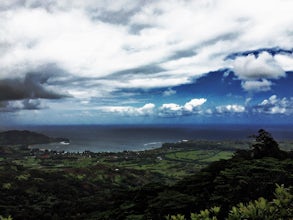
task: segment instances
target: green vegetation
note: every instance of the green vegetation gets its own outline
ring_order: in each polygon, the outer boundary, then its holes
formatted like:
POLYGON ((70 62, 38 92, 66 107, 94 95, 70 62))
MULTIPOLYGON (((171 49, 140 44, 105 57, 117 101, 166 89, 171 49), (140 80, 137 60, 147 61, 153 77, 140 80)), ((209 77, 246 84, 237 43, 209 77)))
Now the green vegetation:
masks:
MULTIPOLYGON (((251 209, 251 207, 265 204, 270 206, 272 201, 277 201, 278 197, 274 199, 272 193, 275 188, 275 184, 284 185, 290 188, 285 191, 292 194, 293 178, 292 170, 293 166, 292 153, 280 150, 270 135, 261 130, 251 145, 250 151, 247 142, 224 141, 220 142, 208 141, 193 141, 177 143, 166 143, 161 148, 146 151, 134 152, 127 151, 118 153, 94 153, 90 152, 76 153, 69 153, 35 149, 19 145, 4 146, 0 147, 0 189, 0 215, 5 216, 11 216, 14 220, 21 219, 162 219, 169 215, 172 220, 176 214, 179 219, 194 213, 191 217, 206 215, 220 219, 225 219, 235 210, 244 215, 240 210, 251 209)), ((292 202, 286 210, 287 215, 292 215, 292 202)), ((282 187, 282 195, 286 198, 282 187)), ((291 145, 286 142, 287 148, 291 145)))
POLYGON ((0 216, 0 220, 13 220, 11 216, 6 217, 0 216))
MULTIPOLYGON (((288 191, 290 190, 281 186, 277 185, 277 187, 275 190, 275 199, 269 201, 262 197, 258 198, 257 200, 251 201, 247 204, 240 203, 236 206, 233 206, 229 212, 226 220, 253 219, 267 219, 265 220, 289 219, 293 217, 293 195, 288 191)), ((218 220, 218 215, 220 212, 220 207, 213 207, 213 208, 202 210, 198 213, 191 213, 190 218, 192 220, 218 220)), ((186 220, 185 216, 180 214, 170 216, 170 215, 166 216, 166 220, 186 220)))
POLYGON ((64 142, 69 142, 69 139, 65 138, 52 138, 42 134, 25 130, 21 131, 15 130, 9 130, 11 131, 0 132, 0 145, 22 145, 39 144, 44 143, 59 142, 63 141, 64 142))
POLYGON ((220 159, 225 159, 232 158, 230 157, 234 154, 231 152, 211 150, 194 150, 192 151, 179 151, 172 153, 168 153, 166 156, 166 158, 174 160, 180 160, 188 162, 192 162, 196 161, 200 162, 201 161, 216 161, 220 159))

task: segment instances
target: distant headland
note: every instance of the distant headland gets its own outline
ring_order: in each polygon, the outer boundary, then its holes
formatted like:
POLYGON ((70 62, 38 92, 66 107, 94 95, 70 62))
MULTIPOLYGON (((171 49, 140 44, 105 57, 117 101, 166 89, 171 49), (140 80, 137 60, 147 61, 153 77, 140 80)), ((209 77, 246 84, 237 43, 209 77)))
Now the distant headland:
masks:
POLYGON ((67 144, 71 141, 67 138, 59 137, 55 138, 47 136, 43 134, 26 130, 8 130, 10 131, 1 132, 0 135, 0 145, 20 145, 18 144, 24 145, 43 144, 58 142, 67 144))

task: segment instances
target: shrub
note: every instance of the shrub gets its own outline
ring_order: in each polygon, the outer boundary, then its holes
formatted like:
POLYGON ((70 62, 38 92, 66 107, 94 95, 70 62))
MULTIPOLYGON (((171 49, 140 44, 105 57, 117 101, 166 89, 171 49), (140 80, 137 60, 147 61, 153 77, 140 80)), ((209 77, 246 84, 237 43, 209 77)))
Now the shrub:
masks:
MULTIPOLYGON (((284 187, 284 185, 277 185, 276 183, 276 187, 274 195, 276 197, 272 201, 268 201, 262 197, 256 200, 251 201, 247 204, 240 203, 236 206, 233 206, 228 215, 226 219, 229 220, 250 219, 254 220, 261 219, 271 220, 292 219, 293 217, 293 195, 289 191, 289 189, 284 187)), ((191 213, 190 220, 218 220, 217 216, 220 210, 220 207, 214 207, 212 208, 203 210, 198 213, 191 213)), ((185 216, 180 214, 176 215, 171 216, 169 215, 165 218, 168 220, 186 220, 185 216)))

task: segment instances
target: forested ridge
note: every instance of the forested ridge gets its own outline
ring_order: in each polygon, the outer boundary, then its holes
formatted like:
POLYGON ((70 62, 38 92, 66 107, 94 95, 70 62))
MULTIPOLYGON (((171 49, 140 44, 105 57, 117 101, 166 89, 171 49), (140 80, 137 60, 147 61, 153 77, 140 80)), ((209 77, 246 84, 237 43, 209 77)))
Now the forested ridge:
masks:
POLYGON ((69 142, 71 141, 67 138, 63 138, 59 137, 60 138, 55 138, 49 137, 43 134, 38 133, 25 130, 19 131, 21 130, 8 130, 10 131, 0 132, 0 146, 15 145, 25 145, 40 144, 44 144, 54 142, 60 142, 62 141, 69 142))
MULTIPOLYGON (((217 219, 223 219, 227 218, 232 207, 241 203, 246 204, 261 197, 268 201, 274 201, 276 186, 283 185, 292 195, 293 177, 293 167, 292 152, 280 150, 278 144, 269 133, 261 129, 253 138, 250 149, 237 149, 230 159, 220 160, 209 163, 202 169, 173 182, 165 181, 167 174, 155 172, 149 169, 145 169, 141 163, 146 160, 141 160, 139 165, 124 166, 123 162, 114 163, 118 156, 114 154, 109 156, 112 160, 108 163, 100 162, 85 164, 84 156, 90 157, 91 161, 96 155, 88 153, 80 156, 54 154, 54 161, 43 154, 32 155, 32 151, 22 148, 15 150, 23 159, 21 163, 7 151, 1 156, 0 165, 1 192, 0 199, 0 216, 10 216, 14 219, 165 219, 174 215, 183 216, 187 219, 191 217, 191 213, 195 213, 218 206, 217 219), (53 162, 59 166, 52 167, 53 162), (76 162, 79 166, 72 166, 76 162)), ((292 196, 287 211, 282 219, 292 219, 292 196)), ((157 159, 157 153, 162 156, 162 151, 157 150, 150 153, 146 152, 143 159, 149 158, 154 155, 157 159)), ((132 153, 125 153, 128 157, 130 157, 132 153)), ((134 164, 139 162, 136 157, 134 164)), ((192 163, 188 160, 186 164, 192 163)), ((187 152, 191 152, 189 147, 187 152)))

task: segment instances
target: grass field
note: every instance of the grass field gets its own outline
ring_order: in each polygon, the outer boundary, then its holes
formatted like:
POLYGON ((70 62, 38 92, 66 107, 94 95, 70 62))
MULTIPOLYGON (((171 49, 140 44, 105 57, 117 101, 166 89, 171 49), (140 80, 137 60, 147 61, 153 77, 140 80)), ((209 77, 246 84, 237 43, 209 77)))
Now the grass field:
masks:
MULTIPOLYGON (((96 176, 90 178, 97 178, 101 180, 113 179, 114 182, 126 179, 124 177, 126 172, 133 173, 134 176, 141 175, 141 178, 146 178, 146 181, 151 181, 151 179, 147 180, 147 178, 155 178, 166 183, 171 183, 185 176, 192 175, 210 163, 217 160, 230 158, 233 154, 233 150, 222 150, 223 146, 219 146, 218 143, 207 141, 208 142, 199 141, 201 142, 180 143, 165 145, 161 148, 136 152, 128 151, 116 153, 72 153, 44 152, 39 152, 34 155, 24 151, 19 151, 17 156, 15 156, 15 150, 10 161, 17 165, 22 166, 28 169, 40 169, 46 171, 61 171, 72 172, 67 169, 83 169, 81 168, 91 169, 96 176)), ((88 177, 82 176, 77 173, 70 173, 71 176, 78 179, 88 177)), ((0 162, 10 159, 1 157, 0 162)), ((230 142, 224 143, 226 148, 230 142)))
POLYGON ((112 160, 108 161, 107 159, 101 160, 101 163, 109 166, 113 166, 121 169, 125 168, 151 172, 159 174, 164 176, 171 181, 179 179, 185 176, 193 174, 210 163, 222 159, 227 159, 233 156, 233 151, 215 150, 209 150, 197 149, 199 150, 182 149, 178 151, 177 149, 160 151, 151 153, 153 154, 148 154, 148 156, 127 158, 127 159, 116 158, 116 160, 112 160))
POLYGON ((177 161, 189 163, 208 163, 214 161, 216 161, 222 159, 230 159, 233 154, 233 152, 229 151, 209 150, 191 150, 187 151, 183 151, 168 153, 164 157, 168 160, 177 161))

